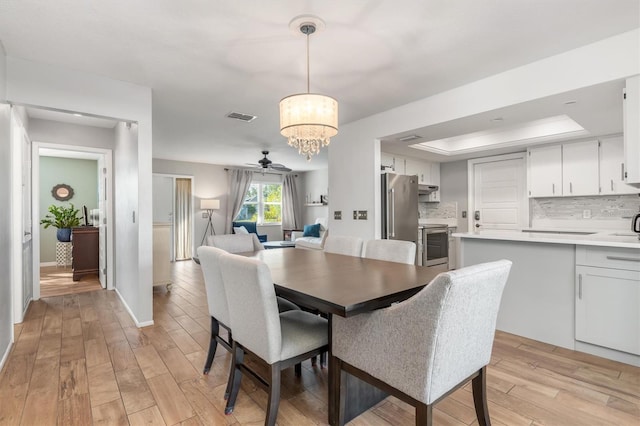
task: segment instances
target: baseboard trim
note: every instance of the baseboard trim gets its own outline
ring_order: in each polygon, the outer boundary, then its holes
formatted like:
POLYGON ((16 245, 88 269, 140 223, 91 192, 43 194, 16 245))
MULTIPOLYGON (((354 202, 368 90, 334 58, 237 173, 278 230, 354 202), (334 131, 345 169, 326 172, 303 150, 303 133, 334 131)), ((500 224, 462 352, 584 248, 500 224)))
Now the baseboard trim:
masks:
MULTIPOLYGON (((57 266, 57 262, 53 261, 55 262, 42 262, 40 263, 40 267, 44 267, 57 266)), ((68 266, 70 266, 69 264, 68 266)))
POLYGON ((142 322, 138 321, 138 320, 121 294, 116 287, 115 291, 119 298, 122 302, 130 316, 138 328, 140 328, 154 325, 154 321, 153 320, 142 322))
MULTIPOLYGON (((10 341, 5 352, 0 360, 0 371, 2 371, 7 360, 9 356, 14 343, 13 342, 13 335, 11 341, 10 341)), ((13 324, 11 327, 13 328, 13 324)))

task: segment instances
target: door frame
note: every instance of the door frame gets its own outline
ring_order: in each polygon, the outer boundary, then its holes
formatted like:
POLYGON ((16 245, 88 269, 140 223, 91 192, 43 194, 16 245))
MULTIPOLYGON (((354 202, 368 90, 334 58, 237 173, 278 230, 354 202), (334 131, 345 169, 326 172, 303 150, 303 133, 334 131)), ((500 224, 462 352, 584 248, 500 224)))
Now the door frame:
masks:
POLYGON ((522 214, 522 225, 529 225, 529 211, 528 204, 527 183, 526 152, 522 152, 472 159, 468 160, 467 174, 468 178, 468 205, 467 224, 469 232, 474 232, 474 221, 473 217, 475 209, 475 174, 474 169, 477 164, 489 163, 501 161, 522 159, 523 163, 523 167, 521 171, 523 175, 524 188, 523 199, 526 200, 522 214))
POLYGON ((195 209, 195 178, 193 175, 177 174, 157 172, 153 172, 152 175, 155 176, 167 177, 172 179, 172 197, 174 201, 172 208, 171 236, 170 259, 171 263, 176 261, 175 238, 176 231, 175 222, 175 201, 176 179, 189 179, 191 183, 191 204, 192 218, 191 223, 192 245, 192 257, 196 256, 196 250, 195 225, 196 214, 195 209))
POLYGON ((75 152, 86 154, 95 154, 96 158, 101 158, 106 170, 107 179, 106 194, 98 194, 99 197, 106 195, 107 212, 106 231, 106 273, 107 277, 106 290, 114 290, 114 267, 115 261, 114 257, 113 200, 113 182, 112 175, 113 153, 111 149, 99 148, 32 141, 32 223, 39 225, 33 227, 32 235, 33 249, 33 299, 37 301, 40 297, 40 233, 39 218, 40 170, 40 149, 47 149, 70 153, 75 152))

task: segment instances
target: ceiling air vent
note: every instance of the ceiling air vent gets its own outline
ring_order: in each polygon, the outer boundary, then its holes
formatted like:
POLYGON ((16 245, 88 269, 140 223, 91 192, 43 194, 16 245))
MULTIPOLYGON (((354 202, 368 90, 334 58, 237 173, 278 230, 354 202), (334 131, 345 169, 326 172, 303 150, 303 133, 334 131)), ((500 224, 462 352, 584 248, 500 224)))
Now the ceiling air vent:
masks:
POLYGON ((411 141, 422 138, 420 136, 413 134, 415 135, 410 135, 399 138, 399 142, 400 141, 404 142, 411 141))
POLYGON ((235 119, 246 122, 250 122, 257 118, 256 116, 241 113, 235 112, 231 112, 226 116, 229 118, 235 119))

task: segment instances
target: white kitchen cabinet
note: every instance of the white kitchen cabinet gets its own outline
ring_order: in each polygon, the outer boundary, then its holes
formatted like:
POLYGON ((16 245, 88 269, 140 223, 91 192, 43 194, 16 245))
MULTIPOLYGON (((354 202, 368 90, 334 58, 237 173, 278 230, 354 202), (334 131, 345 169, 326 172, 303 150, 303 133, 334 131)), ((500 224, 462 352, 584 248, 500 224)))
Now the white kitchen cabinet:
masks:
POLYGON ((564 144, 562 144, 562 195, 570 196, 599 195, 598 156, 598 140, 564 144))
POLYGON ((626 79, 626 84, 623 103, 623 121, 624 143, 625 173, 625 183, 640 187, 640 74, 626 79))
POLYGON ((389 153, 381 152, 381 166, 383 167, 390 168, 395 172, 396 172, 396 168, 394 155, 389 153))
POLYGON ((600 194, 604 195, 615 194, 631 194, 640 192, 640 188, 629 185, 625 183, 624 174, 624 155, 623 136, 607 138, 601 139, 599 150, 600 194))
POLYGON ((530 197, 545 197, 558 196, 562 195, 562 145, 555 145, 553 146, 537 147, 528 149, 527 163, 529 194, 530 197))
POLYGON ((633 354, 640 355, 640 311, 638 307, 640 300, 640 251, 633 249, 607 248, 599 247, 577 246, 576 251, 576 266, 575 339, 579 341, 633 354))
POLYGON ((405 161, 405 175, 418 175, 418 184, 431 184, 431 164, 433 163, 412 158, 407 158, 405 161))
MULTIPOLYGON (((434 185, 440 187, 440 163, 434 162, 431 165, 430 182, 427 184, 434 185)), ((441 191, 440 188, 436 191, 432 192, 429 196, 429 201, 435 201, 440 202, 440 195, 441 191)))

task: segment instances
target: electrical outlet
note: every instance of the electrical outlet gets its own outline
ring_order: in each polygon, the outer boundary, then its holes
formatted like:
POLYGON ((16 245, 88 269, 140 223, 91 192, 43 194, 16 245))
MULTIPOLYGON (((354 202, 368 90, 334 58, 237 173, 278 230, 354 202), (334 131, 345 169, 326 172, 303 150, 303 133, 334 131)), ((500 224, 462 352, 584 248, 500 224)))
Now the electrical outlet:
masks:
POLYGON ((367 211, 365 210, 363 211, 358 211, 358 220, 367 220, 367 211))
POLYGON ((341 220, 342 218, 342 212, 340 211, 334 211, 334 220, 341 220))
POLYGON ((591 217, 591 211, 590 209, 587 209, 583 210, 583 218, 586 219, 590 219, 591 217))
POLYGON ((358 215, 357 210, 354 210, 353 213, 353 220, 358 220, 358 215))

